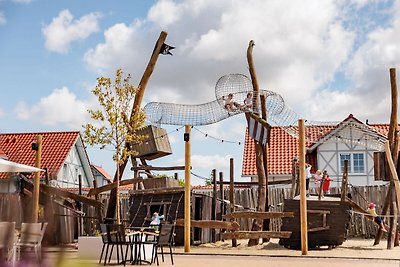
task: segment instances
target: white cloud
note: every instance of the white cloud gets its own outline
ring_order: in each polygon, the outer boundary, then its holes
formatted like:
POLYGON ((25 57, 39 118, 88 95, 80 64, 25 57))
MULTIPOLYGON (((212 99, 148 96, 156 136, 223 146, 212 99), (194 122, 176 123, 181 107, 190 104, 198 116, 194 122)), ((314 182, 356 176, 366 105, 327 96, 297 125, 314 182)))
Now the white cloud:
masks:
MULTIPOLYGON (((260 88, 275 91, 283 96, 286 104, 291 107, 299 114, 311 120, 340 120, 352 113, 358 118, 366 117, 384 121, 386 117, 388 104, 386 100, 389 92, 388 69, 397 65, 400 60, 400 5, 397 1, 392 6, 386 3, 382 9, 375 0, 327 1, 317 1, 309 0, 283 5, 278 1, 251 0, 250 2, 221 0, 183 1, 160 0, 155 3, 149 11, 146 19, 129 24, 117 24, 106 30, 104 41, 85 53, 85 60, 89 67, 98 71, 110 71, 122 66, 126 69, 138 80, 141 76, 150 56, 159 32, 164 29, 169 33, 166 43, 177 47, 173 52, 174 56, 160 56, 146 92, 146 100, 186 104, 199 104, 215 100, 214 91, 215 84, 219 77, 229 73, 242 73, 249 76, 247 67, 246 52, 249 40, 254 40, 256 45, 253 51, 253 57, 260 88), (360 11, 363 18, 354 17, 355 11, 360 11), (385 16, 385 23, 380 23, 381 16, 385 16)), ((224 129, 220 129, 216 136, 220 136, 224 129)))
POLYGON ((12 2, 16 3, 25 4, 29 4, 34 0, 12 0, 12 2))
POLYGON ((53 19, 51 23, 42 27, 42 32, 45 38, 45 47, 49 50, 55 52, 64 53, 68 52, 71 43, 78 40, 84 40, 91 34, 99 31, 98 19, 101 17, 101 14, 96 12, 87 14, 83 16, 79 19, 75 20, 73 16, 68 9, 65 9, 60 12, 58 16, 53 19))
POLYGON ((3 11, 0 10, 0 26, 6 24, 7 21, 3 11))
POLYGON ((43 97, 34 106, 30 107, 25 102, 19 102, 15 110, 17 117, 22 120, 33 120, 45 125, 58 125, 56 124, 66 125, 75 129, 81 129, 82 124, 87 121, 88 117, 87 109, 90 104, 77 99, 76 95, 69 91, 67 87, 62 87, 64 88, 54 90, 49 96, 43 97))
MULTIPOLYGON (((199 170, 203 171, 204 170, 208 171, 209 169, 210 173, 212 169, 216 169, 220 170, 222 169, 226 170, 229 169, 229 165, 230 159, 233 156, 229 155, 221 155, 215 154, 213 155, 192 155, 191 158, 191 165, 194 171, 195 170, 199 170)), ((177 164, 183 165, 185 160, 181 158, 177 160, 177 164)))

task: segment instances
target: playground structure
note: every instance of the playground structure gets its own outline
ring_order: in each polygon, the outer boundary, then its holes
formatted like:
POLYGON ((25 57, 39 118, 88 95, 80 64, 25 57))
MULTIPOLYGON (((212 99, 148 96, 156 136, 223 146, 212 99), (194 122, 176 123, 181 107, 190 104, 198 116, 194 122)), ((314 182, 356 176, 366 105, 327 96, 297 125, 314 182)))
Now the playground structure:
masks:
MULTIPOLYGON (((247 53, 250 69, 251 79, 241 74, 232 74, 221 77, 217 83, 215 92, 216 100, 200 105, 186 105, 166 103, 150 103, 146 105, 145 110, 148 120, 155 125, 167 124, 180 125, 204 125, 211 124, 241 113, 250 112, 262 122, 271 121, 293 136, 303 139, 299 146, 305 142, 319 142, 324 140, 316 140, 306 133, 302 132, 300 127, 295 126, 300 116, 284 104, 283 98, 275 92, 264 90, 259 90, 251 55, 254 42, 250 41, 247 53), (253 107, 249 109, 238 108, 234 110, 226 110, 224 102, 230 93, 238 103, 242 103, 249 92, 253 92, 253 107), (261 117, 258 115, 261 109, 261 117)), ((268 231, 268 219, 279 217, 294 217, 292 213, 268 213, 268 205, 266 201, 268 194, 268 179, 266 171, 266 147, 256 142, 257 164, 257 171, 259 179, 259 200, 257 212, 247 213, 235 213, 231 206, 230 214, 226 214, 225 218, 229 219, 241 217, 254 218, 252 231, 245 232, 237 231, 226 223, 226 227, 222 227, 215 221, 219 228, 230 229, 223 237, 234 239, 239 238, 246 238, 258 243, 258 238, 289 238, 293 230, 277 232, 268 231)), ((383 213, 386 214, 390 206, 393 220, 391 222, 391 243, 396 240, 397 230, 396 232, 397 218, 400 196, 399 182, 395 168, 398 156, 398 139, 397 132, 394 127, 397 123, 397 119, 392 118, 389 140, 391 148, 387 148, 386 138, 378 133, 367 131, 368 126, 359 127, 359 133, 368 139, 367 145, 381 151, 385 148, 391 173, 391 184, 387 200, 383 213), (388 156, 391 149, 393 151, 392 156, 395 162, 388 156)), ((164 31, 157 42, 148 66, 139 85, 140 90, 135 100, 133 110, 139 108, 147 82, 152 72, 162 45, 166 38, 164 31)), ((301 244, 302 250, 307 240, 303 238, 307 230, 306 213, 300 213, 301 244)), ((360 212, 366 211, 346 198, 341 198, 341 204, 348 206, 360 212)), ((113 210, 115 206, 111 196, 107 214, 107 218, 113 218, 113 210)), ((357 142, 356 138, 342 136, 335 142, 357 142)), ((202 223, 193 221, 193 226, 207 228, 214 227, 208 222, 202 223)), ((300 193, 300 206, 304 211, 305 194, 300 193)), ((325 219, 329 217, 330 211, 324 210, 318 212, 325 219)), ((128 162, 120 163, 120 176, 128 162)), ((140 183, 141 179, 136 177, 128 183, 140 183)), ((188 227, 186 223, 187 217, 185 213, 185 235, 188 227)), ((115 185, 111 185, 107 190, 112 189, 114 193, 115 185)), ((185 201, 185 212, 190 204, 185 201)), ((306 179, 300 175, 300 184, 306 179)), ((304 161, 300 163, 300 168, 304 169, 304 161)), ((307 121, 307 125, 313 125, 313 121, 307 121)), ((321 227, 327 227, 326 220, 321 227)), ((185 182, 190 186, 190 177, 189 180, 185 182)), ((135 170, 138 170, 139 166, 134 166, 135 170)), ((114 181, 121 178, 115 176, 114 181)), ((396 110, 392 115, 398 111, 396 102, 396 110)), ((185 252, 187 241, 185 237, 185 252)), ((326 122, 327 126, 333 123, 326 122)), ((396 101, 397 101, 397 87, 396 89, 396 101)), ((184 166, 186 171, 189 166, 184 166)), ((101 192, 98 188, 96 193, 101 192)), ((143 160, 142 165, 146 165, 143 160)), ((327 229, 317 229, 323 231, 327 229)), ((305 151, 300 149, 301 153, 305 151)))

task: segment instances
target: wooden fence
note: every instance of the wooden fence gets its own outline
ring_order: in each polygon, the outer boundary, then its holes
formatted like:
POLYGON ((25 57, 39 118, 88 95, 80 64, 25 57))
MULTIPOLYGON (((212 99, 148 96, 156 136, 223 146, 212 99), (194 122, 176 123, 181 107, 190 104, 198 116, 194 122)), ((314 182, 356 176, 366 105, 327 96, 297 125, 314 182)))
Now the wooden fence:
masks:
MULTIPOLYGON (((387 192, 387 186, 358 186, 356 187, 351 187, 347 190, 351 195, 353 201, 362 207, 367 208, 369 202, 374 202, 377 206, 377 213, 379 214, 382 210, 387 192)), ((378 228, 376 224, 370 220, 366 219, 363 215, 352 211, 351 216, 350 224, 348 228, 348 237, 354 237, 373 238, 375 235, 378 228)), ((235 189, 234 191, 236 211, 247 210, 256 210, 257 205, 258 189, 256 186, 251 188, 245 188, 235 189)), ((283 211, 283 200, 291 197, 291 189, 289 188, 270 187, 268 198, 269 199, 270 211, 283 211)), ((247 231, 251 229, 252 223, 252 219, 241 219, 237 221, 240 225, 242 230, 247 231)), ((282 219, 271 219, 270 226, 271 231, 279 231, 282 224, 282 219)), ((332 188, 330 194, 340 194, 340 188, 332 188)), ((229 194, 229 189, 224 189, 224 195, 226 200, 228 200, 229 194)), ((315 189, 311 187, 310 192, 312 194, 316 194, 315 189)), ((218 191, 216 195, 220 195, 218 191)))

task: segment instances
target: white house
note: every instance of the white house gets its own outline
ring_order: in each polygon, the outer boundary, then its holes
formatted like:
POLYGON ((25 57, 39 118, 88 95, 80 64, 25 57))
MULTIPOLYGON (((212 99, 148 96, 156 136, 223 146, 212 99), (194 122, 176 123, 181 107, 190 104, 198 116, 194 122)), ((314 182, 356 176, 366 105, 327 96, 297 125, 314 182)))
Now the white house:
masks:
MULTIPOLYGON (((346 119, 336 125, 312 125, 306 127, 306 161, 313 166, 312 173, 318 169, 327 171, 331 179, 333 179, 331 186, 340 186, 343 173, 344 160, 349 160, 349 183, 353 185, 376 185, 384 183, 379 180, 375 180, 374 173, 374 152, 382 150, 382 145, 386 140, 389 125, 381 124, 368 125, 363 123, 350 114, 346 119)), ((293 169, 293 160, 298 157, 298 139, 289 134, 282 127, 272 126, 270 134, 270 142, 268 146, 267 161, 269 182, 286 182, 291 180, 293 169)), ((246 132, 242 170, 242 177, 250 177, 255 181, 257 176, 254 144, 254 140, 250 138, 246 132)))
MULTIPOLYGON (((91 168, 88 156, 86 152, 82 138, 78 131, 73 131, 69 132, 53 132, 31 133, 0 133, 0 147, 9 160, 20 163, 34 166, 36 152, 32 144, 35 144, 38 135, 42 135, 42 143, 41 162, 40 167, 47 171, 40 176, 42 180, 48 179, 51 185, 63 188, 74 188, 79 187, 80 180, 83 187, 93 187, 93 181, 94 177, 91 168)), ((0 178, 6 178, 6 174, 2 174, 0 178)))

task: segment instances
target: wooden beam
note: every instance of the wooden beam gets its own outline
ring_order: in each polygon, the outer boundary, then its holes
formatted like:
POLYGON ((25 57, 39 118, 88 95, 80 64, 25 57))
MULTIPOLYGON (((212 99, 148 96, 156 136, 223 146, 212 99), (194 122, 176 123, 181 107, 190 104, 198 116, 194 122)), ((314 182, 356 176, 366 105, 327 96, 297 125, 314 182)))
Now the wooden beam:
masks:
POLYGON ((342 181, 341 190, 341 201, 345 201, 347 194, 348 175, 348 160, 344 160, 344 168, 342 181))
POLYGON ((43 184, 41 184, 41 190, 48 194, 49 194, 61 197, 73 199, 73 200, 82 202, 83 203, 88 205, 93 206, 96 208, 101 208, 103 207, 103 203, 87 197, 78 195, 64 190, 53 187, 43 184))
MULTIPOLYGON (((162 31, 159 36, 147 66, 143 74, 138 86, 138 90, 135 97, 130 117, 130 122, 134 122, 136 120, 135 116, 138 114, 138 110, 140 109, 145 90, 150 77, 154 70, 157 61, 161 51, 162 46, 167 38, 167 32, 162 31)), ((114 218, 116 205, 117 196, 116 187, 110 193, 109 202, 108 204, 106 218, 114 218)), ((125 159, 119 164, 117 169, 115 173, 113 182, 117 182, 117 180, 121 180, 126 166, 129 159, 125 159)), ((130 144, 127 142, 125 145, 128 150, 130 149, 130 144)))
POLYGON ((330 214, 330 211, 328 210, 307 210, 307 213, 312 214, 330 214))
POLYGON ((250 239, 269 238, 290 238, 290 237, 292 233, 291 231, 279 231, 281 232, 275 231, 237 231, 233 232, 226 232, 222 234, 222 238, 225 239, 250 239))
POLYGON ((317 227, 308 229, 308 232, 314 232, 326 230, 330 229, 330 227, 328 226, 323 226, 321 227, 317 227))
POLYGON ((308 255, 308 245, 307 222, 307 210, 306 191, 306 187, 305 164, 305 156, 306 152, 305 147, 305 130, 304 119, 298 119, 299 135, 299 159, 300 165, 299 163, 300 173, 300 219, 301 245, 302 255, 308 255))
POLYGON ((265 219, 279 218, 288 217, 294 217, 294 212, 260 212, 254 211, 256 212, 246 211, 243 211, 239 212, 235 212, 224 215, 223 217, 227 219, 234 219, 243 218, 250 219, 248 218, 265 219))
MULTIPOLYGON (((117 187, 118 182, 114 182, 100 187, 90 189, 87 196, 89 197, 93 195, 97 195, 103 192, 111 190, 117 187)), ((123 186, 131 184, 135 184, 138 183, 143 182, 143 178, 135 178, 131 179, 122 180, 119 182, 119 186, 123 186)))
MULTIPOLYGON (((234 192, 234 159, 232 158, 230 158, 230 183, 229 188, 230 188, 229 192, 229 196, 230 206, 229 212, 233 213, 235 210, 234 201, 235 203, 234 192)), ((232 239, 232 247, 237 247, 237 241, 236 239, 232 239)), ((233 218, 229 221, 233 222, 233 218)))
MULTIPOLYGON (((191 220, 190 223, 191 223, 191 227, 202 228, 220 229, 224 229, 236 231, 240 229, 240 225, 236 222, 221 221, 211 220, 191 220)), ((179 226, 184 226, 184 219, 177 219, 176 221, 176 225, 179 226)))
POLYGON ((387 160, 391 174, 391 182, 393 182, 394 186, 394 192, 396 196, 396 201, 397 207, 400 207, 400 186, 399 179, 397 173, 392 157, 390 153, 389 141, 386 141, 385 145, 385 149, 387 160))
MULTIPOLYGON (((131 167, 131 170, 134 171, 144 170, 147 171, 166 171, 181 170, 185 170, 185 166, 173 166, 163 167, 147 165, 143 165, 139 166, 131 167)), ((191 170, 191 167, 190 168, 191 170)))
POLYGON ((191 158, 191 125, 185 125, 184 142, 185 140, 185 179, 184 210, 184 252, 189 253, 190 249, 191 231, 190 233, 191 225, 191 182, 190 178, 191 178, 190 174, 191 158))
MULTIPOLYGON (((40 172, 35 172, 34 176, 33 193, 33 209, 31 222, 36 223, 38 220, 39 206, 39 202, 40 182, 40 172)), ((35 155, 35 166, 36 168, 40 168, 41 163, 42 143, 42 135, 38 135, 36 141, 36 145, 37 149, 35 155)))

